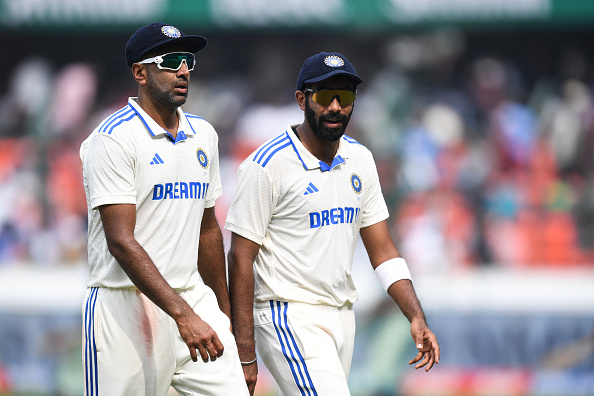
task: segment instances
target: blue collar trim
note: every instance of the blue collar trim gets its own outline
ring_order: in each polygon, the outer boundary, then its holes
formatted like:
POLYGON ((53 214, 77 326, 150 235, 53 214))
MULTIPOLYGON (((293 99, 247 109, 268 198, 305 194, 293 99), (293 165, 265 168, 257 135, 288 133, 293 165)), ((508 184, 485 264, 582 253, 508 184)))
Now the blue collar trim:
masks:
POLYGON ((320 167, 322 172, 331 170, 335 167, 340 164, 345 163, 345 160, 339 155, 337 155, 333 160, 332 164, 330 166, 326 163, 322 161, 319 161, 320 167))

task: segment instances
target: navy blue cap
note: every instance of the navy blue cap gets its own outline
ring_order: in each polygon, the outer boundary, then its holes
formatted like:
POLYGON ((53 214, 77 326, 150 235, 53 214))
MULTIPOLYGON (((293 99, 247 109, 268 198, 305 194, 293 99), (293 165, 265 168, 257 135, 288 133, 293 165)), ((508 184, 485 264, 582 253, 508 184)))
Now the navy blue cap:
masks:
POLYGON ((125 53, 128 66, 141 60, 144 55, 156 48, 171 44, 185 44, 188 48, 189 52, 196 53, 205 47, 208 40, 204 37, 196 35, 186 35, 176 27, 159 22, 138 28, 135 33, 131 36, 126 45, 125 53))
POLYGON ((305 84, 310 84, 325 80, 335 75, 343 75, 348 76, 357 84, 363 83, 363 79, 358 76, 354 67, 342 54, 335 52, 322 52, 308 58, 303 65, 298 78, 296 86, 297 90, 302 90, 305 84))

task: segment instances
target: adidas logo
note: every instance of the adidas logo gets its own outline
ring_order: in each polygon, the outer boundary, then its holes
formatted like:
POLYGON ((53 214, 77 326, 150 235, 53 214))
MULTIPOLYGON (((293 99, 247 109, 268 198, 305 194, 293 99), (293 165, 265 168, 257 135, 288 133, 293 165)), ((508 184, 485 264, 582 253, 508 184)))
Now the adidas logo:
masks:
POLYGON ((153 159, 150 163, 151 165, 160 164, 164 164, 164 162, 160 156, 156 153, 153 159))
POLYGON ((314 184, 310 182, 308 186, 306 192, 305 190, 304 195, 306 195, 314 193, 319 191, 319 190, 314 184))

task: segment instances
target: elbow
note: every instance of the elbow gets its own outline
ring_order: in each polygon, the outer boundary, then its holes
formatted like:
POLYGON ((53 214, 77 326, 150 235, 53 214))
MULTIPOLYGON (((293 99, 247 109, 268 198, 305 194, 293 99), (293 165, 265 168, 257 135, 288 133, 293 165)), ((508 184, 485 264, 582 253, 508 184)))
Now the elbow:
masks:
POLYGON ((109 252, 117 261, 121 263, 123 258, 127 256, 130 249, 131 244, 129 240, 125 238, 107 238, 107 243, 109 252))

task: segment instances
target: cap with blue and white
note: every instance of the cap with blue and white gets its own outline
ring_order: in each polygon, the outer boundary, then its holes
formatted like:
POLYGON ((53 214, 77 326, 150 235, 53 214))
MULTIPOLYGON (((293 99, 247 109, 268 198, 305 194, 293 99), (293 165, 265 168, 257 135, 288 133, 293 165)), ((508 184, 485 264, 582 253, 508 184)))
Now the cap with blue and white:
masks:
POLYGON ((149 52, 159 47, 174 44, 182 44, 187 46, 189 52, 196 53, 205 47, 207 43, 207 38, 197 35, 186 35, 179 29, 171 25, 159 22, 157 22, 138 28, 127 42, 125 52, 127 64, 130 66, 139 61, 149 52))
POLYGON ((299 75, 296 86, 297 90, 302 90, 305 84, 310 84, 322 81, 335 75, 344 75, 349 77, 357 84, 363 83, 363 79, 358 76, 354 67, 343 54, 335 52, 322 52, 308 58, 304 63, 299 75))

